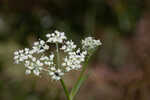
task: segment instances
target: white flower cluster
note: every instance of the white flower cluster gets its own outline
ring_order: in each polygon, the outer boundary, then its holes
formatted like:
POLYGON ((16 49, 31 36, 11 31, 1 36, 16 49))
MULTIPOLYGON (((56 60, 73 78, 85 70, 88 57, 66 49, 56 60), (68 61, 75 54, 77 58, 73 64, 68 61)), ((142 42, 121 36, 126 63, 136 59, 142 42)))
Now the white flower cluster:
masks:
POLYGON ((40 53, 44 52, 46 52, 44 51, 49 49, 49 47, 45 42, 44 40, 39 40, 41 41, 34 42, 34 44, 32 48, 33 48, 31 52, 36 53, 40 53))
POLYGON ((76 70, 81 68, 82 67, 82 63, 85 61, 87 54, 88 56, 88 50, 86 49, 93 49, 98 46, 102 44, 101 43, 99 40, 96 40, 91 37, 85 38, 85 40, 82 40, 82 48, 77 47, 73 41, 72 40, 68 40, 64 32, 60 32, 56 30, 54 33, 50 34, 46 34, 47 39, 48 38, 46 42, 43 40, 39 39, 39 41, 35 42, 34 43, 32 48, 31 49, 27 48, 20 50, 14 52, 14 59, 16 64, 23 63, 26 69, 26 74, 30 74, 32 73, 38 76, 43 72, 47 72, 50 77, 55 80, 60 80, 66 71, 67 72, 68 72, 72 70, 76 70), (53 52, 48 55, 46 55, 46 53, 49 49, 51 45, 49 44, 54 43, 55 43, 59 45, 60 46, 59 50, 63 51, 65 55, 62 61, 63 62, 58 62, 57 63, 56 58, 59 59, 61 57, 57 58, 55 54, 59 52, 53 52), (57 66, 60 65, 62 66, 57 66), (59 63, 61 64, 58 64, 59 63))
POLYGON ((60 80, 61 76, 65 75, 64 74, 64 72, 62 72, 62 70, 58 68, 57 70, 55 67, 51 67, 50 69, 51 71, 49 73, 50 76, 52 76, 52 79, 56 80, 60 80))
POLYGON ((76 70, 81 68, 82 66, 82 62, 86 61, 85 60, 86 54, 87 56, 87 51, 85 51, 81 52, 79 48, 77 51, 71 52, 68 53, 68 56, 66 56, 63 63, 62 62, 62 66, 64 66, 67 72, 68 71, 76 69, 74 70, 76 70))
POLYGON ((64 52, 72 52, 77 46, 77 44, 76 46, 72 40, 70 41, 66 41, 65 43, 60 49, 64 50, 64 52))
POLYGON ((49 33, 45 36, 48 38, 47 42, 52 43, 56 43, 56 42, 60 43, 64 42, 62 41, 67 39, 64 32, 60 32, 56 30, 57 31, 53 31, 55 32, 51 34, 49 33))
POLYGON ((23 50, 15 51, 14 54, 15 63, 18 64, 20 62, 22 62, 30 57, 29 54, 29 50, 30 49, 26 48, 23 50))
POLYGON ((96 40, 92 37, 88 37, 83 40, 82 41, 82 45, 83 49, 88 50, 94 49, 95 48, 102 44, 100 40, 96 40))

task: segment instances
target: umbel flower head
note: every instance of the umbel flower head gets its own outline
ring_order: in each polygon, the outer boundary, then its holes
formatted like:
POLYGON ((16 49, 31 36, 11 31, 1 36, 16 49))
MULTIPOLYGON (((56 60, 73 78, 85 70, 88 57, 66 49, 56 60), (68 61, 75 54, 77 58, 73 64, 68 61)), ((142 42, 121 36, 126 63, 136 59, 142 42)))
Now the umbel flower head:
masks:
POLYGON ((88 50, 89 50, 93 49, 102 44, 100 41, 101 40, 96 40, 92 37, 86 37, 83 41, 82 39, 82 43, 83 49, 88 50))
POLYGON ((90 49, 94 49, 100 45, 102 45, 101 44, 100 40, 96 40, 92 37, 88 37, 83 40, 82 41, 82 47, 80 48, 71 40, 67 39, 64 32, 60 32, 56 30, 54 33, 49 34, 51 33, 46 34, 47 40, 45 41, 41 39, 39 39, 39 41, 34 42, 32 48, 27 48, 20 50, 14 52, 14 60, 16 64, 23 63, 26 69, 25 73, 27 74, 31 74, 32 73, 37 76, 41 75, 41 74, 46 72, 53 80, 60 80, 64 74, 70 71, 75 70, 80 70, 78 69, 82 68, 82 64, 83 64, 87 56, 90 49), (56 44, 56 50, 47 54, 49 52, 49 48, 50 48, 52 44, 56 44), (65 58, 60 57, 60 55, 58 56, 57 54, 61 52, 64 52, 63 57, 65 58), (61 60, 57 60, 61 58, 63 59, 61 60))

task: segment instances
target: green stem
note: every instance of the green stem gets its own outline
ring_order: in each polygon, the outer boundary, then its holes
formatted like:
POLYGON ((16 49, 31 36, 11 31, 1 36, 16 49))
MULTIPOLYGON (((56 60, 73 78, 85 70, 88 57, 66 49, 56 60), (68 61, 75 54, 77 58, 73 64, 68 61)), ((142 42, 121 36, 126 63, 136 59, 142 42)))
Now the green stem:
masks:
POLYGON ((87 79, 87 76, 84 76, 84 74, 86 70, 88 62, 89 59, 91 55, 87 58, 87 59, 84 65, 83 64, 83 68, 80 74, 78 79, 77 80, 77 81, 71 91, 70 96, 72 100, 73 100, 74 97, 77 93, 80 88, 81 84, 87 79))
POLYGON ((56 47, 57 59, 57 69, 60 65, 60 61, 59 48, 58 43, 56 43, 56 47))
MULTIPOLYGON (((65 94, 67 98, 67 100, 72 100, 70 97, 69 93, 65 84, 62 78, 61 80, 60 78, 60 82, 64 90, 65 94)), ((60 61, 59 48, 58 43, 56 43, 56 47, 57 59, 57 68, 61 67, 60 66, 60 61)))
POLYGON ((72 100, 70 97, 69 93, 65 84, 63 80, 64 79, 60 79, 61 84, 64 90, 65 94, 67 98, 67 100, 72 100))

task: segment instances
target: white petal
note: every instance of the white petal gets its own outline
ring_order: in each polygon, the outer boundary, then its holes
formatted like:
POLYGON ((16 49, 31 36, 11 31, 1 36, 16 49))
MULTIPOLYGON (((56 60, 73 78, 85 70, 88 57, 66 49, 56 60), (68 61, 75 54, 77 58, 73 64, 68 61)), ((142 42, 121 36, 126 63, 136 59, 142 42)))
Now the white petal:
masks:
POLYGON ((55 67, 51 67, 51 70, 54 71, 57 69, 55 67))
POLYGON ((45 41, 41 40, 40 39, 40 44, 43 45, 45 44, 45 41))
POLYGON ((16 51, 15 50, 14 55, 18 55, 19 53, 20 52, 16 51))
POLYGON ((38 76, 39 76, 40 73, 38 69, 36 69, 32 71, 34 72, 33 73, 38 76))
POLYGON ((25 74, 28 74, 26 75, 31 74, 31 70, 26 69, 28 70, 25 71, 25 74))
POLYGON ((20 57, 18 56, 14 56, 14 59, 18 59, 20 57))
POLYGON ((39 45, 39 42, 34 42, 35 47, 36 46, 39 45))
POLYGON ((70 67, 66 67, 66 70, 67 72, 71 70, 71 68, 70 67))
POLYGON ((54 75, 54 72, 49 72, 49 75, 54 75))
POLYGON ((46 33, 46 37, 48 37, 48 38, 52 35, 48 33, 47 35, 46 33))

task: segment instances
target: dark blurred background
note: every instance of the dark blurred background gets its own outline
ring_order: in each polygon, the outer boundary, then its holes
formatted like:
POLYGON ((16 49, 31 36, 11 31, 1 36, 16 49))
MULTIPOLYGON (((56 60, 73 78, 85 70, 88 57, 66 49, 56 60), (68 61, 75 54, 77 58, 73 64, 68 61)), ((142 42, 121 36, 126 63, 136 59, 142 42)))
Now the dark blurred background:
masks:
MULTIPOLYGON (((47 32, 52 31, 56 29, 66 32, 68 37, 72 39, 77 43, 86 36, 92 35, 97 39, 101 39, 103 44, 100 48, 91 59, 90 64, 88 70, 91 74, 87 81, 84 83, 76 97, 76 100, 150 100, 150 30, 150 0, 0 0, 0 100, 65 100, 65 96, 59 82, 51 81, 48 76, 38 77, 32 75, 26 76, 24 73, 24 69, 23 65, 15 65, 13 62, 13 52, 21 48, 27 47, 31 47, 33 41, 38 40, 38 38, 43 38, 47 32)), ((74 83, 79 73, 80 72, 74 72, 65 76, 65 81, 70 89, 74 83)))

